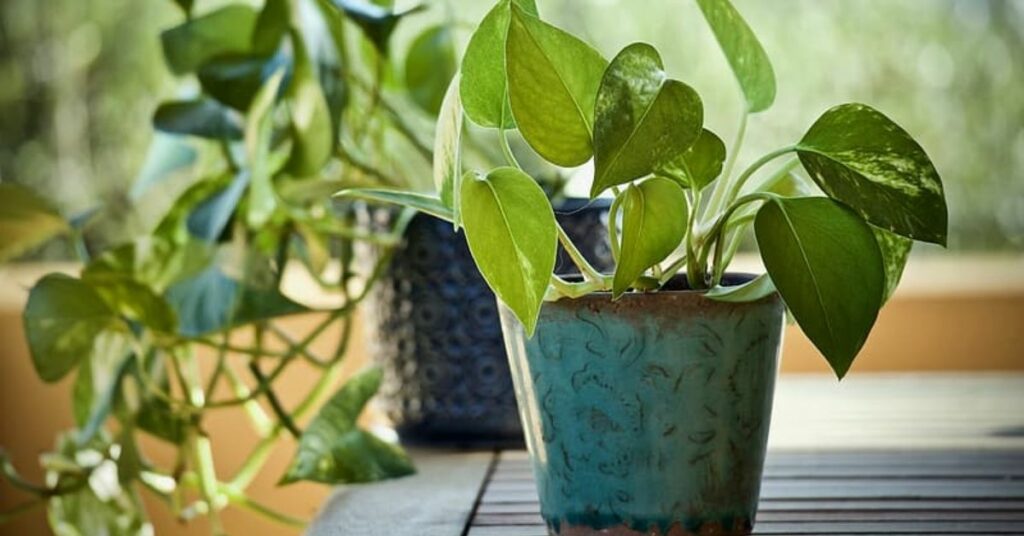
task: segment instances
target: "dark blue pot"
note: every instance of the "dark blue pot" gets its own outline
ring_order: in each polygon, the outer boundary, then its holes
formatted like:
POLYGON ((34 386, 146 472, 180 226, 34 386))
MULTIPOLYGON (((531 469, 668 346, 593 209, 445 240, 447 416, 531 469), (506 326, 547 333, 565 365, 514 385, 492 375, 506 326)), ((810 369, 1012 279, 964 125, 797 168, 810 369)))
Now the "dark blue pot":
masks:
MULTIPOLYGON (((378 400, 405 443, 486 447, 522 445, 523 439, 495 298, 475 266, 463 234, 454 233, 451 224, 426 215, 417 215, 408 226, 403 245, 397 250, 388 269, 371 293, 368 320, 372 356, 384 367, 385 377, 378 400)), ((556 207, 556 217, 587 258, 600 270, 611 270, 613 264, 607 238, 608 201, 572 199, 556 207)), ((560 252, 556 272, 571 274, 574 267, 564 252, 560 252)), ((372 213, 378 224, 391 218, 395 212, 379 210, 372 213)))
POLYGON ((544 303, 533 338, 527 338, 518 320, 503 306, 502 320, 521 413, 535 473, 542 515, 552 535, 606 535, 634 536, 704 534, 743 535, 751 533, 758 502, 784 318, 784 306, 777 293, 753 303, 721 303, 706 298, 699 292, 680 290, 642 294, 630 293, 613 302, 609 293, 595 293, 579 299, 544 303))

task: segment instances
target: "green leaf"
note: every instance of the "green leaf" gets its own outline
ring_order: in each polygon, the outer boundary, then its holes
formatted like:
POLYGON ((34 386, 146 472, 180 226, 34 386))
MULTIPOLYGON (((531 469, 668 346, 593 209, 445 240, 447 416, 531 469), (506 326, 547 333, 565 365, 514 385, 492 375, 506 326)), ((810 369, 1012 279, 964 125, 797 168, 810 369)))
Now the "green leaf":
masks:
POLYGON ((207 266, 212 260, 212 248, 202 241, 190 240, 178 244, 157 235, 141 237, 133 242, 109 250, 93 260, 82 272, 82 279, 99 278, 117 276, 130 278, 160 293, 170 285, 185 278, 195 275, 207 266))
POLYGON ((79 368, 79 376, 76 380, 75 412, 78 417, 80 413, 86 417, 79 421, 79 430, 75 440, 78 444, 83 445, 95 438, 102 428, 113 407, 121 389, 122 380, 132 361, 130 334, 121 332, 106 331, 97 335, 91 352, 79 368), (88 382, 88 385, 79 385, 79 382, 88 382), (78 404, 84 406, 79 409, 78 404))
POLYGON ((728 61, 746 99, 748 111, 754 113, 765 110, 773 104, 776 93, 776 84, 774 72, 768 57, 756 36, 729 0, 696 0, 728 61))
POLYGON ((431 115, 437 115, 446 96, 446 91, 457 69, 455 46, 452 30, 446 25, 436 25, 428 28, 416 37, 411 45, 405 60, 405 84, 414 103, 431 115))
POLYGON ((709 130, 703 129, 699 137, 693 145, 678 157, 660 168, 657 173, 676 180, 685 187, 689 187, 700 190, 712 183, 721 173, 726 157, 726 147, 720 138, 709 130))
POLYGON ((816 121, 797 146, 799 158, 811 177, 827 195, 851 207, 871 224, 897 234, 918 240, 945 245, 947 237, 947 209, 940 177, 923 148, 904 130, 883 114, 863 104, 843 104, 828 110, 816 121))
POLYGON ((287 484, 302 480, 307 480, 331 484, 369 482, 412 474, 414 470, 410 458, 398 447, 387 443, 370 433, 358 428, 356 421, 368 401, 378 391, 381 381, 381 370, 371 369, 353 377, 323 406, 301 436, 296 454, 281 483, 287 484))
POLYGON ((435 132, 433 158, 433 174, 435 186, 443 204, 452 209, 455 226, 459 227, 458 198, 462 173, 461 154, 461 139, 464 120, 459 91, 459 78, 457 74, 451 81, 439 113, 435 132))
POLYGON ((699 95, 687 85, 667 78, 660 55, 651 45, 636 43, 626 47, 613 59, 601 81, 596 103, 596 122, 594 129, 595 175, 590 197, 595 197, 607 188, 650 175, 663 166, 681 157, 700 137, 703 120, 703 108, 699 95))
POLYGON ((396 190, 355 188, 343 190, 334 195, 338 197, 360 199, 369 202, 398 205, 411 208, 449 222, 453 221, 453 210, 444 204, 440 198, 415 193, 396 190))
POLYGON ((177 329, 177 318, 174 311, 166 301, 145 284, 136 281, 125 275, 108 273, 104 274, 93 271, 83 274, 82 280, 93 288, 107 303, 110 308, 125 317, 158 332, 169 334, 175 333, 177 329))
POLYGON ((484 177, 474 173, 467 173, 461 184, 461 214, 468 244, 477 266, 490 287, 524 325, 527 333, 532 336, 547 287, 555 265, 557 245, 557 226, 551 206, 545 194, 535 180, 518 169, 510 168, 497 168, 484 177))
MULTIPOLYGON (((134 417, 137 428, 155 437, 175 445, 180 445, 185 441, 188 428, 190 424, 188 416, 175 412, 167 401, 149 392, 145 387, 146 383, 142 380, 140 372, 137 367, 132 367, 131 372, 135 379, 141 396, 141 403, 134 417)), ((145 359, 148 379, 165 392, 169 389, 169 382, 167 369, 163 360, 153 353, 145 359)))
POLYGON ((620 297, 649 268, 668 257, 679 245, 685 236, 688 217, 688 207, 683 189, 675 181, 654 176, 635 185, 630 185, 623 194, 622 208, 623 218, 619 259, 613 279, 613 297, 620 297))
POLYGON ((120 447, 120 452, 117 459, 117 473, 119 483, 123 486, 128 486, 141 475, 142 467, 142 463, 141 454, 134 435, 134 425, 129 422, 124 424, 118 438, 118 444, 120 447))
POLYGON ((252 38, 258 15, 256 10, 244 4, 232 4, 202 16, 194 18, 180 25, 162 32, 161 38, 165 59, 172 72, 179 75, 193 72, 212 58, 228 54, 249 52, 252 46, 252 38))
POLYGON ((755 232, 762 258, 769 274, 802 330, 823 354, 839 378, 845 375, 871 330, 882 302, 885 280, 881 254, 870 227, 846 206, 826 198, 776 198, 760 207, 755 220, 755 232))
POLYGON ((743 284, 734 286, 717 286, 709 290, 704 296, 710 299, 717 301, 731 303, 741 303, 757 301, 777 291, 773 282, 768 274, 762 274, 757 277, 743 284))
POLYGON ((362 0, 331 0, 334 6, 341 11, 364 32, 365 36, 374 46, 377 50, 386 55, 391 36, 400 20, 407 16, 424 10, 427 6, 420 4, 398 12, 394 11, 390 6, 382 6, 362 0))
POLYGON ((293 80, 288 89, 292 127, 294 134, 294 142, 288 168, 292 174, 300 177, 309 176, 319 173, 331 156, 334 146, 331 113, 310 59, 300 37, 297 33, 292 39, 295 49, 295 67, 293 80))
MULTIPOLYGON (((273 189, 272 178, 274 171, 269 163, 273 128, 273 109, 284 75, 284 71, 277 71, 263 86, 254 98, 248 114, 248 121, 245 133, 245 144, 250 166, 250 177, 249 200, 246 216, 246 221, 250 227, 259 228, 268 221, 277 206, 277 199, 273 189)), ((291 157, 298 162, 295 167, 304 166, 306 162, 303 157, 301 134, 297 130, 291 157)))
POLYGON ((24 329, 35 369, 40 378, 49 383, 58 381, 75 367, 81 359, 90 354, 97 334, 115 325, 118 321, 117 315, 87 283, 62 274, 49 274, 37 282, 30 292, 23 314, 24 329))
POLYGON ((197 74, 204 91, 220 102, 236 110, 247 111, 260 88, 277 72, 290 70, 289 59, 283 52, 269 57, 254 55, 233 55, 217 57, 202 66, 197 74))
POLYGON ((266 55, 270 54, 277 50, 283 38, 287 33, 291 23, 291 9, 288 0, 266 0, 259 14, 252 32, 252 47, 257 54, 266 55))
POLYGON ((70 228, 66 222, 44 199, 25 187, 9 183, 0 183, 0 262, 25 253, 29 250, 69 231, 70 228))
POLYGON ((913 245, 913 240, 872 226, 872 231, 879 246, 882 256, 885 273, 886 288, 883 299, 883 305, 893 295, 900 282, 906 264, 913 245))
POLYGON ((193 4, 195 0, 174 0, 175 3, 182 9, 186 16, 190 16, 191 14, 193 4))
POLYGON ((243 119, 237 112, 211 99, 202 98, 197 100, 167 102, 160 105, 154 114, 153 123, 156 129, 166 133, 188 135, 217 140, 237 140, 243 137, 243 119))
MULTIPOLYGON (((509 110, 507 84, 506 61, 506 43, 511 15, 511 0, 500 0, 483 19, 467 45, 461 64, 460 94, 466 115, 471 121, 483 127, 506 128, 515 128, 515 123, 509 110)), ((533 0, 516 0, 516 4, 530 13, 536 15, 537 11, 533 0)))
POLYGON ((506 63, 510 109, 522 136, 536 152, 552 163, 568 167, 580 165, 589 160, 594 152, 592 137, 595 103, 602 76, 608 63, 597 51, 583 41, 529 14, 513 3, 506 47, 506 63))
POLYGON ((252 281, 243 282, 227 275, 221 265, 214 263, 195 276, 183 280, 171 286, 166 293, 166 298, 179 317, 179 332, 186 337, 197 337, 236 326, 273 318, 304 313, 310 310, 286 297, 273 285, 260 285, 252 281))

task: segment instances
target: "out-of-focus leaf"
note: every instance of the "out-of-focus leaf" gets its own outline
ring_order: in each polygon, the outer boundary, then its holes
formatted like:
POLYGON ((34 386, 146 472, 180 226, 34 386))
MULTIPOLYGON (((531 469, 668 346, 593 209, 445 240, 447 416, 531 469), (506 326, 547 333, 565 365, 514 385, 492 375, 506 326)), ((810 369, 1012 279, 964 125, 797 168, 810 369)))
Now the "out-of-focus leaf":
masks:
POLYGON ((289 28, 291 20, 291 10, 288 0, 265 0, 263 7, 256 21, 252 35, 252 48, 257 54, 268 55, 276 51, 280 45, 282 39, 286 34, 289 28))
MULTIPOLYGON (((172 444, 179 445, 184 442, 189 424, 187 416, 174 412, 167 401, 148 392, 140 376, 141 372, 133 366, 131 373, 135 378, 141 394, 141 403, 135 415, 135 427, 172 444)), ((147 378, 159 388, 166 392, 169 388, 168 374, 163 361, 155 356, 148 356, 145 364, 147 378)))
POLYGON ((453 30, 446 25, 436 25, 428 28, 415 38, 405 59, 405 82, 413 101, 422 109, 432 115, 437 115, 440 109, 448 88, 457 68, 453 30))
MULTIPOLYGON (((276 171, 271 164, 271 139, 273 132, 273 109, 283 78, 283 71, 279 71, 269 78, 254 98, 247 115, 248 119, 245 135, 246 151, 249 159, 250 177, 249 200, 246 221, 251 227, 259 228, 270 218, 277 206, 277 199, 273 189, 272 178, 276 171)), ((302 143, 297 138, 296 148, 302 143)))
POLYGON ((160 183, 177 172, 189 169, 196 161, 198 154, 195 148, 189 145, 189 141, 178 136, 155 132, 149 147, 141 169, 137 175, 130 191, 130 198, 139 199, 152 187, 160 183))
POLYGON ((774 101, 776 92, 776 83, 773 69, 768 57, 756 36, 729 0, 696 0, 702 11, 729 63, 746 99, 748 111, 754 113, 762 111, 770 107, 774 101))
POLYGON ((8 183, 0 183, 0 262, 22 254, 30 249, 71 230, 69 225, 44 199, 25 187, 8 183))
POLYGON ((177 244, 157 235, 141 237, 133 242, 108 251, 93 260, 82 272, 83 279, 112 277, 126 277, 143 284, 159 293, 175 282, 196 274, 208 265, 213 259, 213 248, 204 242, 196 240, 190 240, 177 244))
POLYGON ((160 105, 154 114, 153 123, 157 130, 171 134, 188 135, 217 140, 240 140, 243 135, 243 119, 237 112, 211 99, 203 98, 195 100, 167 102, 160 105))
POLYGON ((292 126, 294 137, 291 156, 288 162, 288 169, 293 175, 301 177, 317 174, 330 158, 334 148, 332 137, 333 131, 329 107, 307 52, 300 36, 296 34, 292 39, 295 49, 295 68, 293 81, 288 89, 292 126))
POLYGON ((118 443, 120 450, 117 461, 117 474, 119 482, 122 486, 128 486, 138 477, 142 469, 142 461, 140 452, 134 434, 134 425, 130 422, 124 424, 118 439, 118 443))
POLYGON ((942 183, 937 171, 922 147, 901 127, 877 110, 862 104, 843 104, 826 111, 812 126, 797 145, 799 159, 811 177, 828 196, 849 206, 872 225, 909 238, 944 245, 947 237, 948 217, 942 183))
POLYGON ((257 11, 251 7, 243 4, 232 4, 195 18, 162 32, 161 37, 165 59, 172 72, 179 75, 192 72, 213 58, 221 55, 248 53, 252 47, 254 30, 258 16, 257 11))
POLYGON ((24 328, 34 366, 39 377, 47 382, 56 382, 73 369, 81 360, 90 354, 98 334, 115 326, 118 322, 117 314, 89 285, 77 279, 61 274, 50 274, 38 281, 31 291, 23 315, 24 328))
POLYGON ((148 286, 133 279, 129 276, 118 274, 103 274, 94 271, 83 275, 83 281, 91 286, 107 303, 109 307, 128 319, 145 326, 155 331, 169 334, 176 332, 177 320, 174 312, 166 301, 148 286))
POLYGON ((222 103, 243 112, 248 110, 256 94, 271 76, 280 71, 285 71, 285 80, 282 85, 287 85, 291 69, 291 62, 287 55, 280 51, 271 56, 243 55, 220 56, 203 65, 197 74, 204 91, 222 103))
POLYGON ((91 441, 97 434, 110 414, 121 388, 121 383, 132 359, 130 335, 123 332, 102 332, 96 338, 91 352, 79 368, 79 376, 76 380, 75 393, 75 415, 84 417, 79 423, 79 430, 75 440, 78 444, 83 445, 91 441))
POLYGON ((371 369, 352 378, 323 406, 301 436, 296 454, 281 483, 286 484, 304 480, 333 484, 369 482, 412 474, 414 470, 410 459, 399 447, 389 444, 357 426, 356 421, 368 401, 378 391, 381 381, 381 370, 371 369))
POLYGON ((385 54, 388 49, 390 38, 398 23, 406 16, 423 10, 427 7, 422 4, 416 5, 402 11, 394 11, 390 6, 386 7, 363 0, 331 0, 334 6, 340 10, 362 30, 369 41, 380 51, 385 54))

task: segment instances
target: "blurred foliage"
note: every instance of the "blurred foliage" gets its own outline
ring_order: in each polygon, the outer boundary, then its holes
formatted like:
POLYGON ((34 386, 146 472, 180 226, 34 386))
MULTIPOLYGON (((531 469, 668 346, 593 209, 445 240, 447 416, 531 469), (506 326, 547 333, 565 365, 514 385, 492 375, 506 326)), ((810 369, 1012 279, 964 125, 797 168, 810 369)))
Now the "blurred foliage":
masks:
MULTIPOLYGON (((1024 250, 1024 90, 1024 2, 1011 0, 862 0, 855 2, 808 0, 769 2, 736 0, 774 60, 779 79, 778 101, 771 112, 755 118, 750 130, 760 134, 745 147, 751 156, 773 149, 762 140, 796 139, 802 128, 834 101, 860 101, 886 110, 920 140, 944 175, 950 207, 950 248, 956 250, 1024 250)), ((21 182, 47 194, 68 215, 123 194, 135 178, 152 135, 150 120, 158 102, 176 94, 174 84, 162 65, 157 32, 172 25, 179 15, 171 2, 119 0, 7 0, 0 4, 0 157, 0 180, 21 182)), ((682 0, 645 0, 643 10, 635 9, 635 0, 541 0, 543 15, 597 44, 607 56, 633 41, 648 40, 665 52, 666 65, 675 77, 692 83, 705 98, 709 126, 731 139, 742 100, 709 31, 701 23, 695 3, 682 0)), ((425 26, 456 16, 455 47, 463 47, 470 27, 487 9, 489 1, 428 1, 429 10, 395 31, 384 86, 405 75, 404 54, 425 26)), ((397 138, 386 170, 403 176, 420 173, 414 148, 397 138)), ((398 110, 415 126, 429 127, 429 115, 405 108, 398 110)), ((209 10, 217 1, 196 1, 196 9, 209 10)), ((400 1, 399 8, 415 5, 400 1)))

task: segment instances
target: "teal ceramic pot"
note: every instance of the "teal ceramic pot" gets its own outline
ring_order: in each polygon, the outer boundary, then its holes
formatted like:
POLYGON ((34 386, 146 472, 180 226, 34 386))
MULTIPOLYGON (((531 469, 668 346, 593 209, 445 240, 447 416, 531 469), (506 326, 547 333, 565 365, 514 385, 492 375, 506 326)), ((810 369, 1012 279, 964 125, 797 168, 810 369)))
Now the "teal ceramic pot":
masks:
MULTIPOLYGON (((690 290, 664 290, 656 293, 628 294, 615 302, 605 293, 544 304, 534 337, 530 338, 507 308, 501 307, 501 319, 520 412, 536 478, 542 513, 552 535, 626 535, 750 534, 758 503, 784 319, 784 306, 777 293, 753 303, 721 303, 690 290)), ((726 280, 735 285, 749 276, 731 276, 726 280)))

